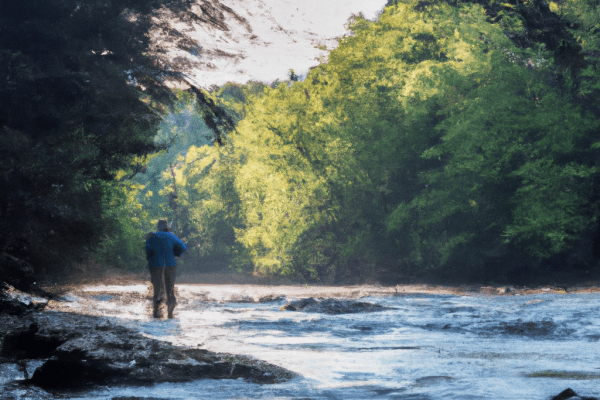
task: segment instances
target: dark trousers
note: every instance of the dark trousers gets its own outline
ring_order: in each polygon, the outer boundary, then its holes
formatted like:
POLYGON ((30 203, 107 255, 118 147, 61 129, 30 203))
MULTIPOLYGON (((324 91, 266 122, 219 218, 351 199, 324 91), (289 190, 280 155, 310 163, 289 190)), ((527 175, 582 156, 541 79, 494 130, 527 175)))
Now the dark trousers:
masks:
POLYGON ((163 298, 163 288, 166 293, 167 299, 167 306, 174 306, 177 304, 174 292, 174 286, 177 266, 168 266, 166 267, 149 267, 151 275, 151 281, 154 290, 153 303, 154 310, 158 309, 159 305, 163 298))

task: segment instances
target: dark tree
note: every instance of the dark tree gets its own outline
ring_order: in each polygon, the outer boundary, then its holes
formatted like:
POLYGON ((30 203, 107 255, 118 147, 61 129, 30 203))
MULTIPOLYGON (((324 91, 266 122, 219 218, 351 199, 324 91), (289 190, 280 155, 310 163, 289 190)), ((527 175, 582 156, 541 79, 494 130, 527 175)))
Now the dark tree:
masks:
POLYGON ((33 268, 39 273, 54 272, 82 253, 84 246, 93 244, 103 232, 102 215, 103 182, 113 180, 113 172, 129 164, 133 157, 157 151, 153 139, 165 107, 173 97, 165 82, 178 78, 182 69, 161 57, 161 49, 151 42, 151 29, 160 29, 171 45, 182 46, 178 35, 161 22, 159 11, 167 11, 171 17, 188 13, 190 0, 173 1, 149 0, 0 0, 0 160, 0 272, 11 283, 27 287, 27 280, 18 281, 22 271, 33 268))

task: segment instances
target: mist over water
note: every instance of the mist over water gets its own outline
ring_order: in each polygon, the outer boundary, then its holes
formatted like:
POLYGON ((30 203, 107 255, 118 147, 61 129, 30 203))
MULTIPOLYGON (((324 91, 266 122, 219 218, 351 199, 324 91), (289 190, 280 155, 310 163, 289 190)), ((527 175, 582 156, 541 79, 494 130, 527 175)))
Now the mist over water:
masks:
POLYGON ((297 398, 324 399, 547 399, 569 387, 583 396, 598 396, 600 384, 600 351, 597 346, 600 335, 600 294, 543 294, 520 296, 457 295, 417 293, 397 294, 391 289, 369 287, 333 288, 272 287, 247 285, 206 285, 178 284, 178 305, 174 320, 155 320, 150 317, 147 285, 89 286, 66 295, 52 306, 55 310, 103 316, 118 324, 140 331, 149 336, 183 346, 198 347, 212 351, 248 355, 287 368, 299 376, 283 384, 260 385, 238 380, 202 380, 181 384, 161 384, 150 387, 106 388, 74 398, 108 399, 131 396, 143 398, 178 399, 200 398, 222 399, 297 398), (384 311, 333 315, 323 313, 282 311, 281 307, 291 300, 309 297, 346 297, 387 307, 384 311), (268 295, 279 300, 257 302, 268 295))

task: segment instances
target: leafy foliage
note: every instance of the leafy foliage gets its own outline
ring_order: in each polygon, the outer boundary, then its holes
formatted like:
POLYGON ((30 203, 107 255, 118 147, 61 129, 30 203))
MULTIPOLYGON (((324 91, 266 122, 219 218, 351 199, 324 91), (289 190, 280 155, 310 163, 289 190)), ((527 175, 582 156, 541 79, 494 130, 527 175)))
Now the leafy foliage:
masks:
MULTIPOLYGON (((17 123, 10 108, 0 114, 7 145, 2 148, 9 165, 19 165, 19 181, 10 166, 3 170, 8 182, 33 182, 45 190, 43 208, 63 206, 65 221, 89 220, 89 215, 100 215, 105 235, 100 256, 114 263, 138 267, 142 236, 163 216, 172 219, 177 233, 190 245, 183 269, 208 271, 231 268, 260 275, 286 274, 317 282, 362 281, 380 276, 403 278, 432 274, 436 276, 516 279, 525 269, 596 267, 600 240, 598 220, 599 180, 598 5, 587 0, 565 2, 525 1, 427 2, 391 1, 376 23, 357 17, 335 51, 301 82, 292 70, 289 82, 230 84, 210 93, 194 88, 191 93, 177 93, 178 100, 161 123, 152 116, 161 113, 159 86, 141 91, 132 81, 152 78, 147 69, 132 66, 129 70, 142 75, 124 79, 122 65, 98 47, 91 59, 107 60, 86 74, 114 72, 115 80, 102 81, 107 90, 94 89, 99 95, 59 95, 64 107, 54 96, 42 114, 39 107, 24 110, 33 116, 60 115, 61 119, 32 119, 36 129, 17 123), (78 114, 89 97, 108 108, 106 113, 78 114), (26 152, 46 139, 36 136, 44 126, 52 139, 36 156, 26 152), (129 92, 116 103, 119 112, 110 113, 113 93, 129 92)), ((20 94, 10 86, 13 78, 29 82, 34 66, 29 53, 12 49, 0 53, 9 71, 2 93, 20 94)), ((28 203, 37 191, 20 189, 4 200, 2 211, 28 203)), ((31 83, 17 86, 29 100, 43 89, 31 83)), ((87 82, 71 79, 82 92, 87 94, 87 82)), ((71 87, 61 81, 61 90, 71 87)))
POLYGON ((195 256, 214 268, 216 262, 260 275, 287 274, 323 282, 364 280, 378 275, 402 277, 431 273, 453 277, 466 272, 475 278, 514 275, 516 270, 563 258, 597 230, 597 136, 598 130, 593 56, 585 56, 588 67, 580 63, 579 46, 597 38, 582 10, 590 10, 591 4, 493 3, 450 5, 443 2, 393 2, 375 23, 356 17, 348 35, 330 55, 328 63, 313 69, 302 83, 296 79, 271 85, 229 85, 209 95, 234 115, 237 125, 222 147, 192 146, 180 156, 176 168, 163 174, 174 182, 173 189, 164 181, 163 195, 177 191, 181 231, 194 245, 195 256), (580 29, 586 33, 585 39, 571 37, 580 29), (551 30, 536 31, 547 22, 551 30))

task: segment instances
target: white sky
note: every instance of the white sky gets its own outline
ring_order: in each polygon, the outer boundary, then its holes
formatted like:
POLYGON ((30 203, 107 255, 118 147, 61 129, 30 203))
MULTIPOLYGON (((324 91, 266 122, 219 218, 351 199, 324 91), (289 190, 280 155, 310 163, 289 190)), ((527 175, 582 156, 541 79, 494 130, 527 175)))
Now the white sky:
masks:
POLYGON ((202 50, 199 55, 194 55, 182 50, 170 50, 170 57, 184 57, 201 65, 188 73, 202 86, 207 88, 213 85, 221 85, 229 81, 243 83, 253 80, 268 82, 287 79, 291 68, 298 74, 306 73, 310 67, 318 65, 320 57, 326 57, 329 51, 337 45, 337 39, 347 33, 346 27, 350 17, 361 12, 367 19, 375 19, 386 4, 387 0, 305 0, 301 1, 281 0, 221 0, 221 3, 229 7, 249 22, 251 32, 229 13, 225 13, 225 22, 231 28, 228 32, 197 24, 190 25, 173 21, 172 26, 202 45, 202 50), (229 57, 215 54, 216 50, 229 53, 229 57), (326 46, 327 50, 319 50, 317 46, 326 46))

